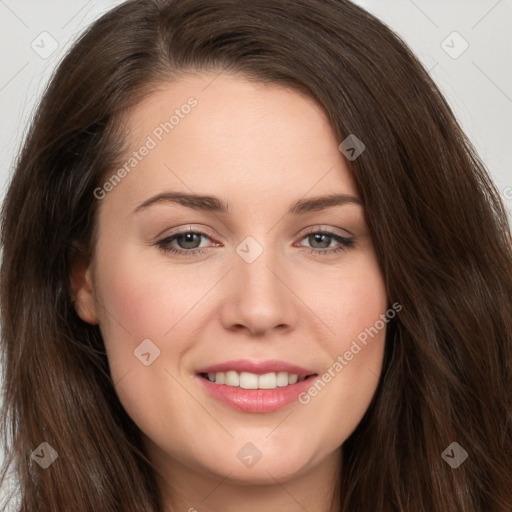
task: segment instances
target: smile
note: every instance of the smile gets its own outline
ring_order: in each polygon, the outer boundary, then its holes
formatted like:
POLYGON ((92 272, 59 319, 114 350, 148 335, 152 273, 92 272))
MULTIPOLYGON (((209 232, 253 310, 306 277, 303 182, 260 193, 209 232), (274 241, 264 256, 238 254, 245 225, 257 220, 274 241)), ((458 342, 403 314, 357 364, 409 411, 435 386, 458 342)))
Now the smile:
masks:
POLYGON ((295 384, 304 380, 308 376, 300 377, 296 374, 283 371, 277 373, 273 372, 267 373, 260 375, 248 372, 239 372, 233 370, 225 372, 212 372, 205 374, 200 374, 211 382, 232 387, 239 387, 245 389, 275 389, 278 387, 283 387, 295 384))

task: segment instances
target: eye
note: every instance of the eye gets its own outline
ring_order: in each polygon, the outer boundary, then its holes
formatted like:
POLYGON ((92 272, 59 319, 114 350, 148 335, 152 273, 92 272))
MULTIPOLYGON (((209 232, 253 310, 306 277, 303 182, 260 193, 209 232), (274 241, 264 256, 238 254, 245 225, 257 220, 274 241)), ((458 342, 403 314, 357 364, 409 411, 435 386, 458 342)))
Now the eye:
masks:
POLYGON ((205 247, 200 245, 203 237, 204 238, 211 240, 207 234, 199 231, 190 231, 179 232, 171 235, 159 241, 156 245, 162 250, 167 253, 172 253, 182 255, 201 255, 207 252, 202 248, 205 247), (172 244, 176 243, 178 247, 172 244))
POLYGON ((311 231, 303 236, 302 240, 306 239, 310 245, 309 249, 306 246, 306 252, 316 255, 332 255, 348 249, 354 246, 354 239, 340 235, 336 233, 328 231, 320 231, 311 231), (331 245, 333 241, 336 245, 333 248, 331 245))
MULTIPOLYGON (((211 247, 201 244, 204 239, 212 241, 211 237, 206 233, 199 231, 188 230, 175 233, 168 236, 159 241, 155 244, 165 253, 169 253, 184 256, 196 256, 206 254, 211 247)), ((301 240, 307 239, 311 247, 305 247, 300 245, 307 253, 315 255, 333 255, 353 247, 354 243, 354 239, 337 234, 333 232, 322 230, 313 230, 302 236, 301 240)))

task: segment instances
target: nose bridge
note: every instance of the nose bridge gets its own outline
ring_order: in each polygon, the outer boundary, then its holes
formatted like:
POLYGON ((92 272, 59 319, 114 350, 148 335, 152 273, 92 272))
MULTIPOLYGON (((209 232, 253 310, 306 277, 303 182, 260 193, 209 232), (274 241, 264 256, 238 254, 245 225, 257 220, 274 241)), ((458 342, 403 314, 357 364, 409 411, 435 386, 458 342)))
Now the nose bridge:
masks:
POLYGON ((254 238, 248 236, 236 249, 237 254, 232 275, 234 291, 230 296, 230 304, 226 304, 227 310, 231 312, 225 318, 230 325, 243 325, 253 332, 262 332, 283 325, 290 325, 294 322, 293 307, 293 295, 285 285, 287 278, 284 268, 279 259, 278 251, 269 244, 270 236, 266 238, 265 246, 254 238))
POLYGON ((261 295, 262 297, 269 294, 269 297, 275 297, 281 293, 278 289, 282 284, 277 277, 274 269, 278 266, 275 249, 267 247, 252 261, 247 261, 242 258, 235 266, 235 270, 244 285, 241 289, 242 292, 248 291, 251 296, 261 295))

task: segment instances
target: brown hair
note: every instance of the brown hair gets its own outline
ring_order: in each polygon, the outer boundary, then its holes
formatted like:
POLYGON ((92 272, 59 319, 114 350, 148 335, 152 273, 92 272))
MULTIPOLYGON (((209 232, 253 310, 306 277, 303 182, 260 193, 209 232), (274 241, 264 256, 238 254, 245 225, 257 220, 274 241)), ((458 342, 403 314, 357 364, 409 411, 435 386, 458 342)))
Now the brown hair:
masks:
POLYGON ((123 144, 118 122, 120 114, 157 86, 188 70, 235 71, 257 81, 287 85, 310 95, 324 108, 340 141, 352 133, 364 142, 366 151, 350 165, 361 195, 390 300, 402 304, 401 312, 388 327, 383 370, 376 394, 362 421, 344 444, 340 510, 344 512, 425 511, 504 512, 512 510, 512 431, 511 427, 512 359, 512 241, 504 208, 497 191, 438 89, 404 43, 376 18, 345 0, 159 0, 128 0, 93 23, 60 64, 36 112, 3 205, 1 287, 2 353, 5 365, 4 442, 12 444, 3 471, 12 462, 21 496, 20 511, 79 510, 83 512, 162 511, 154 470, 142 447, 140 433, 120 404, 111 381, 100 329, 78 319, 69 290, 70 261, 75 254, 92 255, 97 206, 94 191, 113 170, 123 144), (56 449, 60 458, 44 471, 29 456, 44 440, 56 449), (440 455, 455 440, 470 454, 461 466, 453 470, 440 455))

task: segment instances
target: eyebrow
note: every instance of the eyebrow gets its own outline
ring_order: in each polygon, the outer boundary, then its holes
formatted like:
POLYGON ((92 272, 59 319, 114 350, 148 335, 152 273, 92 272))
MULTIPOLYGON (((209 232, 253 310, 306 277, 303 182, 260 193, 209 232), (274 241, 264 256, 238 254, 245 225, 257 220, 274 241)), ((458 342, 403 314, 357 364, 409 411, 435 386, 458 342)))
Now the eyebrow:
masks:
MULTIPOLYGON (((231 210, 228 203, 214 196, 196 194, 179 192, 164 192, 151 197, 138 206, 134 211, 134 213, 142 211, 155 204, 168 203, 175 203, 196 210, 224 214, 229 214, 231 210)), ((322 210, 331 207, 351 204, 362 205, 363 204, 360 198, 356 196, 348 194, 330 194, 316 197, 298 200, 291 205, 287 213, 293 215, 297 215, 322 210)))

